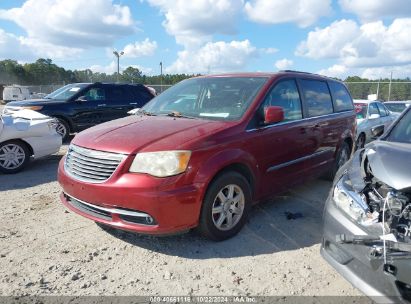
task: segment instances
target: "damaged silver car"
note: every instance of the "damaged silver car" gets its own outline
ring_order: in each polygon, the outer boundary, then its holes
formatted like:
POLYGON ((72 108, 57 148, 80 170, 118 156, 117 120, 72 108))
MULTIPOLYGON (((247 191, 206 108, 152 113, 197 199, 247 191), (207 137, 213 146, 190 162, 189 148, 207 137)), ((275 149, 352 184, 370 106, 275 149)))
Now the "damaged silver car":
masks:
MULTIPOLYGON (((396 122, 377 140, 369 144, 363 149, 357 151, 349 162, 340 169, 334 181, 334 185, 326 203, 324 213, 324 228, 321 254, 336 270, 361 291, 378 302, 411 302, 411 108, 408 108, 396 122)), ((379 127, 373 130, 374 136, 379 136, 383 131, 383 127, 379 127)))

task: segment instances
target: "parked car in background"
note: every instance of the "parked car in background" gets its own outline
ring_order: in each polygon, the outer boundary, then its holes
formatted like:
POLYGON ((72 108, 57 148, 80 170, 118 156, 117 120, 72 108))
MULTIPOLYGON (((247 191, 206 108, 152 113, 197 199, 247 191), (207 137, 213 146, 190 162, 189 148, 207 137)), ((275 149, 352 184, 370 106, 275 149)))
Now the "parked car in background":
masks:
POLYGON ((387 129, 391 124, 398 116, 390 112, 381 101, 377 101, 359 100, 355 99, 354 102, 357 119, 356 147, 357 149, 363 148, 365 144, 371 141, 373 137, 371 132, 372 128, 383 125, 387 129))
MULTIPOLYGON (((380 138, 355 153, 352 159, 339 171, 325 206, 323 236, 321 252, 323 256, 336 270, 356 287, 369 296, 374 297, 376 302, 392 303, 411 302, 411 108, 408 108, 396 122, 380 138)), ((381 126, 374 131, 376 136, 382 133, 383 128, 381 126)))
POLYGON ((11 86, 5 86, 3 90, 3 94, 2 98, 5 103, 12 101, 18 101, 23 100, 30 99, 30 93, 27 87, 15 85, 11 86))
POLYGON ((56 122, 51 118, 31 110, 23 110, 9 115, 2 115, 0 121, 0 172, 5 173, 16 173, 22 170, 28 163, 31 158, 35 159, 58 152, 62 142, 61 136, 56 131, 56 122))
POLYGON ((134 108, 142 106, 154 97, 150 90, 143 85, 135 84, 86 83, 76 83, 67 85, 53 92, 41 99, 37 99, 8 103, 4 109, 4 113, 11 113, 24 109, 30 109, 54 118, 58 119, 57 132, 62 136, 63 140, 67 139, 70 133, 75 133, 98 124, 104 122, 127 116, 127 112, 134 108))
POLYGON ((401 113, 411 105, 411 100, 407 100, 409 101, 392 101, 384 102, 384 104, 391 112, 400 114, 401 113))
POLYGON ((285 71, 277 74, 254 73, 207 76, 185 80, 161 93, 133 116, 100 125, 79 133, 73 140, 59 166, 58 179, 63 189, 61 200, 71 210, 104 225, 137 232, 157 235, 181 232, 196 227, 207 237, 214 240, 223 240, 234 236, 245 223, 252 204, 306 180, 328 172, 332 174, 348 160, 354 144, 355 128, 355 114, 352 99, 344 84, 335 80, 308 73, 285 71))

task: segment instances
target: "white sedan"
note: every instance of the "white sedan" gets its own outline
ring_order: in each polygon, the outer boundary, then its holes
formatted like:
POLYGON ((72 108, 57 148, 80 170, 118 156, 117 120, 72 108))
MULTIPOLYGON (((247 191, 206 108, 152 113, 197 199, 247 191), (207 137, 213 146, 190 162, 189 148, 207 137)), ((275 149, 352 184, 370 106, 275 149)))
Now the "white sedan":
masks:
POLYGON ((61 146, 62 142, 61 136, 56 133, 54 119, 31 110, 22 110, 9 115, 3 114, 0 120, 0 172, 5 173, 16 173, 22 170, 27 164, 31 158, 35 159, 58 152, 61 146))
POLYGON ((389 111, 383 103, 379 101, 357 100, 355 98, 354 102, 357 119, 356 149, 363 148, 366 143, 371 142, 373 138, 371 130, 377 127, 383 125, 385 130, 389 127, 394 120, 398 117, 398 114, 395 114, 389 111))

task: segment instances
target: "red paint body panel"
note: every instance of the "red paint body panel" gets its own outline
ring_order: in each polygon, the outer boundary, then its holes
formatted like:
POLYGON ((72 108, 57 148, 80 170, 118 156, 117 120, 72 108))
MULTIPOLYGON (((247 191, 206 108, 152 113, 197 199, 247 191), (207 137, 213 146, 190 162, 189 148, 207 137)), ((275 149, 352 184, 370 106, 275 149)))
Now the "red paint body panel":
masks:
MULTIPOLYGON (((282 191, 291 186, 324 172, 332 165, 339 147, 344 140, 353 140, 355 132, 355 111, 335 114, 325 117, 308 118, 261 128, 250 127, 250 123, 268 91, 279 79, 302 76, 298 73, 259 74, 253 73, 212 76, 205 77, 270 77, 241 119, 237 121, 216 121, 201 119, 191 119, 162 116, 134 116, 106 123, 81 132, 74 138, 72 143, 78 146, 95 150, 125 154, 127 157, 108 180, 100 184, 94 184, 80 181, 73 178, 64 171, 64 157, 59 166, 58 179, 65 193, 77 199, 98 206, 126 208, 147 213, 156 219, 157 225, 149 226, 126 223, 114 215, 112 221, 106 221, 86 214, 74 208, 62 197, 62 202, 72 210, 95 221, 102 222, 122 229, 151 234, 166 234, 181 231, 197 226, 203 198, 209 184, 220 171, 233 164, 240 164, 248 170, 253 187, 253 200, 257 201, 282 191), (168 150, 188 150, 192 152, 187 170, 183 173, 173 177, 158 178, 144 174, 129 173, 129 169, 135 155, 140 152, 165 151, 168 150)), ((327 79, 318 76, 310 75, 310 79, 327 79)))

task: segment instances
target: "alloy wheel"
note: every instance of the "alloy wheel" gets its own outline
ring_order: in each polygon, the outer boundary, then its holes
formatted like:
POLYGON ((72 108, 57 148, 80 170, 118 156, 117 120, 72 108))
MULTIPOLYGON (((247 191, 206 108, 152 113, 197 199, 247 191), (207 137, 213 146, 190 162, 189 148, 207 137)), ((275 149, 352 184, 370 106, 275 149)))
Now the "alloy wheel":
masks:
POLYGON ((212 216, 213 222, 216 228, 222 231, 226 231, 232 229, 240 220, 243 214, 245 205, 245 198, 244 194, 242 190, 238 185, 231 184, 222 188, 218 193, 214 200, 212 208, 212 216))
POLYGON ((56 132, 63 138, 65 138, 67 134, 67 129, 65 125, 59 121, 58 122, 56 128, 56 132))
POLYGON ((24 150, 21 146, 14 144, 10 143, 5 145, 0 148, 0 166, 5 169, 10 170, 16 169, 23 165, 24 162, 26 157, 26 154, 24 150))

